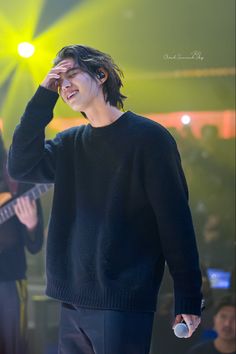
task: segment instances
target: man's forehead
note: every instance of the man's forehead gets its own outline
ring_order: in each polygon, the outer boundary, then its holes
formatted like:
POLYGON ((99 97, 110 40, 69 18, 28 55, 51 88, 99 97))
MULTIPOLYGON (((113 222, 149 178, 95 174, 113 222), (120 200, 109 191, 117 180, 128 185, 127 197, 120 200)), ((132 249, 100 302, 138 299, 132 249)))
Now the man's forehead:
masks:
POLYGON ((69 57, 67 58, 65 58, 56 63, 56 67, 58 65, 68 65, 68 67, 72 67, 77 66, 77 64, 75 60, 73 58, 69 57))
POLYGON ((230 306, 231 305, 227 306, 223 306, 218 312, 218 314, 221 313, 221 314, 224 313, 230 313, 228 312, 235 314, 236 314, 236 308, 234 306, 230 306))
POLYGON ((82 70, 77 66, 75 64, 75 66, 68 68, 69 69, 65 71, 67 72, 62 73, 64 72, 60 73, 61 78, 62 77, 66 77, 70 75, 72 73, 74 72, 72 71, 78 71, 78 72, 82 70))
POLYGON ((67 68, 69 69, 65 72, 68 73, 75 70, 81 70, 81 68, 79 66, 75 65, 73 67, 67 68))

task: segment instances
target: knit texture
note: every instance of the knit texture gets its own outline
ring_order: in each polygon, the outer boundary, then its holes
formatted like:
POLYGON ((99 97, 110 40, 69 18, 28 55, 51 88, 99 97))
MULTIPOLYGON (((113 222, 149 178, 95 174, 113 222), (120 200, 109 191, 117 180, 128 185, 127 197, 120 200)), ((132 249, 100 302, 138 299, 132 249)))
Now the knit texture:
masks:
POLYGON ((58 134, 55 139, 45 141, 44 129, 53 117, 53 109, 58 97, 56 93, 40 87, 27 106, 20 123, 16 128, 9 156, 8 166, 11 176, 22 181, 55 183, 54 194, 47 245, 47 294, 57 299, 83 307, 102 309, 115 309, 131 311, 155 311, 157 296, 166 260, 174 281, 175 297, 175 313, 185 313, 200 314, 201 292, 200 294, 201 281, 195 237, 190 210, 188 204, 188 190, 176 144, 169 132, 159 124, 128 111, 110 125, 96 128, 89 124, 75 127, 58 134))

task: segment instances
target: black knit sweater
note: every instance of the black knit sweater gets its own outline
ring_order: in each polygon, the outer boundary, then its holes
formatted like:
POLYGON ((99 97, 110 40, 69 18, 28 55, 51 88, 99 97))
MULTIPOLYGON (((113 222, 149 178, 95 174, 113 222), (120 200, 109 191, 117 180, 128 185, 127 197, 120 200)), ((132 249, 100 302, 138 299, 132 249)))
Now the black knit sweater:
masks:
POLYGON ((201 281, 195 237, 188 201, 188 191, 175 141, 165 128, 150 120, 128 111, 109 126, 94 128, 90 124, 72 128, 58 134, 54 140, 45 140, 44 128, 53 117, 53 109, 59 95, 40 86, 35 95, 28 104, 20 123, 16 128, 9 154, 8 168, 11 176, 22 181, 55 183, 53 204, 50 221, 47 249, 47 294, 62 301, 84 307, 102 309, 115 309, 131 311, 155 311, 157 294, 161 281, 166 260, 174 280, 175 296, 175 313, 185 313, 200 314, 201 281))

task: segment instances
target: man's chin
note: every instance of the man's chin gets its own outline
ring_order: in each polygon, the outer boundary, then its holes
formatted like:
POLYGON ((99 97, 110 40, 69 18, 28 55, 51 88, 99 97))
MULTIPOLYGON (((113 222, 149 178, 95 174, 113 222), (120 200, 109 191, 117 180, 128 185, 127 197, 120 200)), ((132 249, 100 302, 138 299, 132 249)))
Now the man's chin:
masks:
POLYGON ((229 334, 227 333, 222 333, 221 338, 227 341, 227 340, 230 341, 234 338, 234 334, 230 333, 229 334))
POLYGON ((80 112, 81 111, 81 107, 78 105, 74 104, 70 104, 70 106, 73 111, 80 112))

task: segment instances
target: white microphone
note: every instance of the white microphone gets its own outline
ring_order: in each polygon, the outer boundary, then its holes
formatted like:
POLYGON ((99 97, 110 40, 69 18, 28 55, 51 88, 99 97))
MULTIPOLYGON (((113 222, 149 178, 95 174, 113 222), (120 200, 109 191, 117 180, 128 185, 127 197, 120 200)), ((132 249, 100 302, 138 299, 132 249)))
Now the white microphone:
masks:
POLYGON ((188 326, 187 326, 185 322, 181 322, 181 323, 176 324, 174 328, 173 328, 175 336, 179 338, 184 338, 188 336, 189 332, 188 326))

